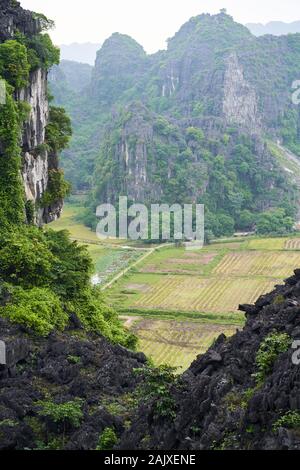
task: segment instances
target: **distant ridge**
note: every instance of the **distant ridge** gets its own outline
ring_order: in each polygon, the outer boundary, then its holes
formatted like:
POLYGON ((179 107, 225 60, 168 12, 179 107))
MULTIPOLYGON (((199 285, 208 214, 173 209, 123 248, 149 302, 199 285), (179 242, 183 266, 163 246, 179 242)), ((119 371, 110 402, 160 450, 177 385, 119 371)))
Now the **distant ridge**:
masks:
POLYGON ((67 45, 60 45, 61 51, 61 59, 66 60, 78 62, 85 63, 92 65, 94 65, 97 51, 101 48, 101 44, 91 43, 74 43, 67 45))
POLYGON ((256 23, 247 23, 246 26, 255 36, 260 36, 270 34, 277 36, 289 34, 300 33, 300 21, 296 21, 291 23, 286 23, 279 21, 273 21, 266 24, 256 23))

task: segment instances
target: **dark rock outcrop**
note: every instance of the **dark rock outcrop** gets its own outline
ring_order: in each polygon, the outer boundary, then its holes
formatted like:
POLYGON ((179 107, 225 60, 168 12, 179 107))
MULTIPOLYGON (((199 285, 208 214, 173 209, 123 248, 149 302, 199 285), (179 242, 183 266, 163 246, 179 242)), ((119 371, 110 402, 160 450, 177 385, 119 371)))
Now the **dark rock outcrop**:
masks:
POLYGON ((21 328, 0 319, 0 338, 5 341, 8 353, 8 364, 0 366, 0 450, 33 448, 50 443, 49 432, 53 437, 61 435, 59 427, 49 420, 38 419, 39 401, 50 401, 56 403, 72 402, 76 399, 83 399, 83 415, 80 428, 69 426, 63 447, 67 449, 96 449, 100 433, 107 427, 113 427, 119 435, 124 431, 124 417, 120 417, 110 409, 108 405, 130 395, 138 383, 138 378, 133 374, 133 369, 143 367, 146 361, 144 354, 134 353, 120 346, 109 343, 105 338, 98 336, 85 336, 82 330, 69 331, 62 334, 52 334, 46 339, 35 338, 21 328))
POLYGON ((292 412, 300 416, 300 272, 296 270, 295 275, 269 294, 258 299, 254 306, 241 306, 247 316, 246 326, 229 339, 222 334, 205 354, 199 356, 175 384, 170 385, 167 402, 175 404, 171 414, 158 413, 157 397, 141 401, 139 406, 130 407, 140 380, 133 370, 146 364, 145 356, 111 344, 102 337, 85 334, 80 324, 73 322, 72 330, 50 335, 43 339, 34 337, 24 329, 0 319, 0 338, 4 340, 10 353, 8 363, 0 366, 0 449, 42 448, 58 442, 61 449, 94 449, 103 430, 108 427, 114 428, 119 439, 116 449, 184 449, 195 450, 218 449, 300 449, 299 426, 286 424, 274 427, 280 418, 292 412), (65 430, 63 441, 57 441, 61 436, 62 431, 59 425, 39 415, 41 401, 60 403, 72 402, 82 398, 82 422, 77 428, 69 424, 65 430), (265 339, 275 333, 289 337, 289 348, 275 356, 270 368, 261 381, 257 381, 257 353, 265 339))
POLYGON ((1 0, 0 17, 0 43, 13 38, 16 31, 26 34, 33 35, 39 32, 40 28, 40 24, 39 20, 34 18, 31 11, 25 10, 21 7, 19 2, 14 0, 1 0))

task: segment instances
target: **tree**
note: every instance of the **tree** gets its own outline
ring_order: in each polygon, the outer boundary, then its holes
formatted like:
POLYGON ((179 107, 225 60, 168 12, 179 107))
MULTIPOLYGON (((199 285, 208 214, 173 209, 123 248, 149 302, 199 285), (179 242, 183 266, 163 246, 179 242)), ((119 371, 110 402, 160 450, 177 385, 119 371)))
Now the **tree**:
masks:
POLYGON ((272 209, 265 212, 260 215, 258 219, 257 226, 257 232, 260 234, 276 233, 289 232, 292 230, 294 223, 291 217, 286 216, 286 211, 281 208, 276 209, 272 209))
POLYGON ((46 142, 50 148, 54 152, 58 152, 64 149, 68 146, 72 132, 71 120, 67 115, 64 108, 59 107, 51 106, 49 116, 49 122, 46 128, 46 142))
POLYGON ((255 215, 253 214, 248 210, 245 210, 241 211, 238 217, 238 228, 242 230, 251 230, 255 221, 255 215))
POLYGON ((30 67, 27 58, 27 51, 25 46, 21 44, 14 40, 10 40, 0 45, 0 75, 11 84, 14 88, 19 89, 25 87, 28 83, 30 67))

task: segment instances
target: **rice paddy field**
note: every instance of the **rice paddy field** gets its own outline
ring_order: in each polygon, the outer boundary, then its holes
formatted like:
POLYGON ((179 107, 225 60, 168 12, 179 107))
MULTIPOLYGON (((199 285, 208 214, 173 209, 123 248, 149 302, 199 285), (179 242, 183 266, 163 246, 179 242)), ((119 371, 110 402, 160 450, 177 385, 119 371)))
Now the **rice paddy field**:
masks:
POLYGON ((117 310, 126 327, 135 332, 139 339, 139 349, 149 356, 156 365, 165 364, 178 368, 179 372, 187 368, 197 355, 204 353, 221 333, 230 336, 244 324, 244 314, 238 310, 239 304, 252 303, 261 295, 270 291, 292 273, 295 268, 300 267, 300 236, 276 238, 251 238, 224 240, 218 241, 197 251, 187 251, 184 247, 168 246, 159 249, 147 248, 128 243, 124 247, 121 240, 99 240, 95 234, 79 222, 77 216, 83 208, 77 205, 67 204, 62 218, 49 226, 55 230, 68 229, 72 238, 87 246, 94 263, 96 281, 105 287, 104 294, 107 301, 117 310))
POLYGON ((238 310, 239 304, 255 302, 259 296, 271 291, 276 284, 282 283, 284 279, 292 274, 294 269, 300 266, 300 237, 291 239, 287 238, 247 238, 237 241, 215 243, 200 250, 191 252, 179 247, 167 247, 153 253, 114 285, 106 294, 109 302, 116 307, 121 315, 135 319, 132 323, 126 321, 129 327, 135 331, 140 340, 140 346, 153 360, 156 364, 167 363, 173 366, 186 368, 197 355, 205 351, 220 333, 230 335, 243 326, 245 316, 238 310))
MULTIPOLYGON (((166 364, 170 364, 180 372, 188 368, 191 363, 199 354, 203 354, 217 337, 222 333, 230 336, 235 333, 237 327, 217 325, 210 323, 204 323, 179 320, 156 320, 145 318, 141 320, 134 318, 131 328, 139 338, 141 350, 154 361, 156 365, 166 364)), ((124 319, 128 322, 130 320, 124 319)))

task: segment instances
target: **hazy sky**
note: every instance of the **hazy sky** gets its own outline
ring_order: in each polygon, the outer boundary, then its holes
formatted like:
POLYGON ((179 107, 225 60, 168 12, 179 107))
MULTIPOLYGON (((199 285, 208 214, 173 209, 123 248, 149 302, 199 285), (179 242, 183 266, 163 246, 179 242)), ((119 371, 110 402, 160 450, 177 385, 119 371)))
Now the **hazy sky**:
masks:
POLYGON ((166 38, 173 36, 183 23, 191 17, 204 12, 211 13, 216 13, 222 8, 226 8, 236 21, 243 23, 252 22, 259 22, 264 23, 274 20, 289 22, 300 20, 300 0, 294 0, 160 0, 39 0, 19 0, 23 7, 42 13, 55 21, 56 29, 51 33, 55 44, 69 44, 73 42, 88 42, 101 43, 114 32, 118 32, 128 34, 138 41, 149 54, 165 47, 166 38))

